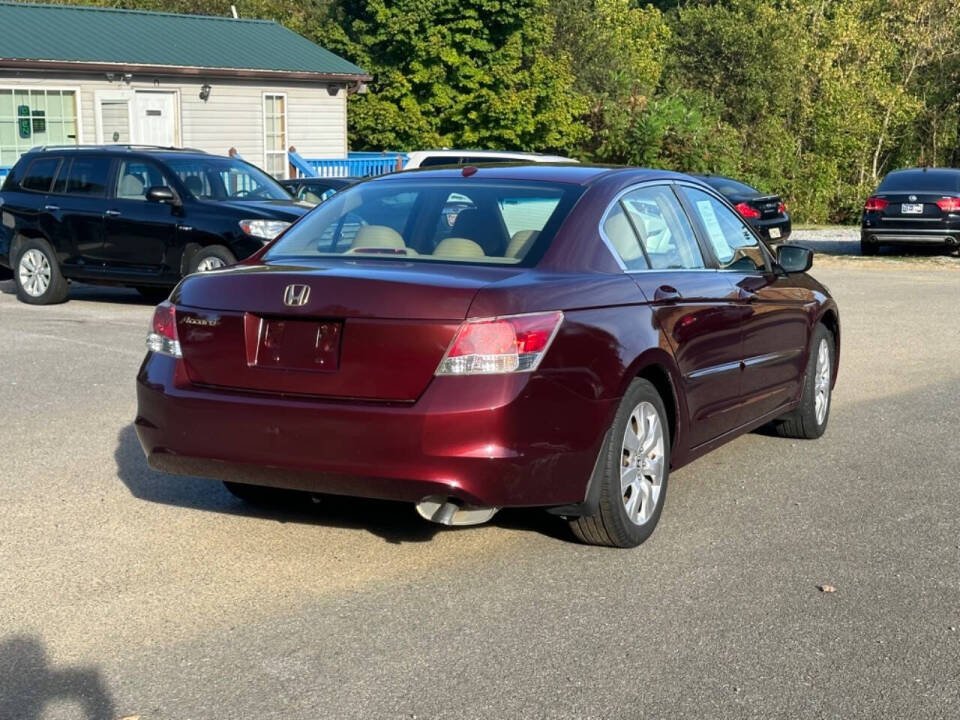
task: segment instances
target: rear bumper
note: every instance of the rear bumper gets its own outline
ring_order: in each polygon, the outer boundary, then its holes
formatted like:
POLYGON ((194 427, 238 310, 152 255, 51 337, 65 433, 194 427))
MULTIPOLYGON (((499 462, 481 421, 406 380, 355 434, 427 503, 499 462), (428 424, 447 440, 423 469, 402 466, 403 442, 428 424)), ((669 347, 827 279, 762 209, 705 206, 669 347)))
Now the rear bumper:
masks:
POLYGON ((780 216, 765 220, 754 220, 750 221, 752 225, 764 239, 774 243, 782 243, 786 242, 790 235, 792 230, 792 224, 789 216, 780 216), (779 231, 780 237, 771 237, 770 229, 775 229, 779 231))
POLYGON ((885 228, 861 227, 861 239, 866 242, 871 242, 877 244, 922 244, 955 246, 960 245, 960 228, 924 228, 920 229, 908 228, 885 228))
POLYGON ((386 404, 306 399, 246 393, 189 386, 173 358, 148 353, 138 377, 138 414, 134 425, 151 467, 167 472, 319 492, 415 502, 428 495, 452 496, 475 506, 551 506, 581 503, 605 430, 615 411, 616 401, 588 399, 573 393, 544 373, 434 379, 416 404, 386 404))

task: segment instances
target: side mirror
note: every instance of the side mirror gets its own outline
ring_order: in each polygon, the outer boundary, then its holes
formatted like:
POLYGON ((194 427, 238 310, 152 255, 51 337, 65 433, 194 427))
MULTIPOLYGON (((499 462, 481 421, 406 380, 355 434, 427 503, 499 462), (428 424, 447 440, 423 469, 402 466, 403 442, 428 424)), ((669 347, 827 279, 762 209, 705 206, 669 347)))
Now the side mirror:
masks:
POLYGON ((162 203, 171 205, 178 208, 182 203, 176 192, 171 188, 164 186, 152 186, 147 190, 146 199, 151 202, 162 203))
POLYGON ((777 249, 777 264, 787 273, 800 273, 808 271, 812 267, 813 257, 813 251, 799 245, 780 245, 777 249))

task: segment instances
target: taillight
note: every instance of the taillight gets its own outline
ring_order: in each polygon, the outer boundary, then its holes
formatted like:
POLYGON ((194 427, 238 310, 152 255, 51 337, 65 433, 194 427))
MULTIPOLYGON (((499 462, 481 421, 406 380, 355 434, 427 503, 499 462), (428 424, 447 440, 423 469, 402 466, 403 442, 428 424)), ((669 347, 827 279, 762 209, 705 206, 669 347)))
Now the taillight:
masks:
POLYGON ((778 206, 778 214, 784 214, 787 212, 787 208, 783 202, 780 202, 778 206))
POLYGON ((738 213, 743 217, 747 219, 756 219, 761 217, 761 212, 744 202, 740 202, 734 206, 738 213))
POLYGON ((944 197, 936 201, 937 206, 944 212, 951 213, 955 213, 960 212, 960 197, 944 197))
POLYGON ((150 330, 147 335, 146 344, 148 350, 153 352, 167 355, 177 358, 183 357, 178 337, 176 322, 176 309, 172 304, 165 302, 156 307, 154 313, 150 330))
POLYGON ((867 199, 864 208, 865 211, 881 211, 886 208, 889 203, 886 199, 873 196, 867 199))
POLYGON ((563 312, 542 313, 470 320, 462 324, 436 371, 436 375, 464 375, 530 372, 537 368, 550 345, 563 319, 563 312))

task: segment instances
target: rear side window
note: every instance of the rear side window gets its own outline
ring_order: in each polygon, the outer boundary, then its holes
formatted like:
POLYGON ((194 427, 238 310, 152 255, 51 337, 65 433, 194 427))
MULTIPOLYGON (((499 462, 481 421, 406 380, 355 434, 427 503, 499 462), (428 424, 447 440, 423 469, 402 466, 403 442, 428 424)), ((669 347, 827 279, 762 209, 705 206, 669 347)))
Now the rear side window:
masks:
POLYGON ((35 160, 28 166, 21 184, 22 189, 38 192, 49 192, 49 191, 62 159, 58 157, 49 157, 35 160))
POLYGON ((112 160, 109 156, 76 156, 73 160, 67 179, 66 188, 66 193, 70 194, 97 197, 105 196, 112 160))
POLYGON ((960 173, 941 170, 914 170, 902 172, 893 172, 887 175, 878 187, 877 192, 908 192, 912 191, 954 193, 960 192, 960 173))
POLYGON ((492 180, 473 178, 447 178, 432 180, 391 180, 369 182, 341 191, 326 201, 287 232, 266 254, 267 261, 295 257, 343 255, 402 259, 407 262, 455 262, 520 264, 530 257, 535 246, 545 248, 582 191, 581 187, 551 183, 492 180))
POLYGON ((703 257, 689 221, 672 189, 668 186, 652 186, 638 189, 624 195, 608 213, 603 226, 604 232, 628 270, 645 269, 699 269, 704 267, 703 257))

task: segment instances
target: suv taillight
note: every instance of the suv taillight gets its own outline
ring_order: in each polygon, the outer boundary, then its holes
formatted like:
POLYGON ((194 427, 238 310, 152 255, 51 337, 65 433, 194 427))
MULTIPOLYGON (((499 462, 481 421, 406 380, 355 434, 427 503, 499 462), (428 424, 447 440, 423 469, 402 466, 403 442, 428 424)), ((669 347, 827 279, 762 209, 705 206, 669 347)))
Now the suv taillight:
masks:
POLYGON ((885 209, 889 203, 886 199, 873 196, 867 199, 864 208, 865 211, 881 211, 885 209))
POLYGON ((960 212, 960 197, 944 197, 936 201, 937 206, 944 212, 951 213, 955 213, 960 212))
POLYGON ((182 358, 182 352, 178 337, 176 321, 176 308, 167 301, 157 306, 154 313, 150 330, 146 339, 147 350, 177 358, 182 358))
POLYGON ((564 313, 558 311, 551 312, 470 320, 462 324, 436 371, 436 375, 465 375, 492 374, 533 371, 538 367, 562 322, 564 313))

